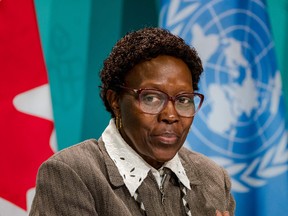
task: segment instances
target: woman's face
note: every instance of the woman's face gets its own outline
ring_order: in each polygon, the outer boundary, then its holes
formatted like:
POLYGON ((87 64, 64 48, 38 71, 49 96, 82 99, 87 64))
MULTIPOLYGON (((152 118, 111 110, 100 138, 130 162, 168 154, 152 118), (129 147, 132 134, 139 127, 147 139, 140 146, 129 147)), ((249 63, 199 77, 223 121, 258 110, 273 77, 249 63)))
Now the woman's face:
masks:
MULTIPOLYGON (((139 107, 139 103, 136 96, 132 93, 124 92, 118 103, 123 125, 120 132, 124 139, 147 163, 156 168, 160 168, 165 162, 173 158, 183 144, 189 131, 193 118, 182 117, 178 115, 174 107, 173 102, 169 101, 166 107, 158 114, 151 114, 143 113, 139 107)), ((192 78, 191 73, 186 64, 181 60, 177 58, 169 56, 159 56, 149 61, 143 62, 135 66, 127 75, 125 79, 126 85, 128 87, 136 89, 151 88, 163 91, 169 95, 174 96, 180 93, 189 93, 193 92, 192 78)))

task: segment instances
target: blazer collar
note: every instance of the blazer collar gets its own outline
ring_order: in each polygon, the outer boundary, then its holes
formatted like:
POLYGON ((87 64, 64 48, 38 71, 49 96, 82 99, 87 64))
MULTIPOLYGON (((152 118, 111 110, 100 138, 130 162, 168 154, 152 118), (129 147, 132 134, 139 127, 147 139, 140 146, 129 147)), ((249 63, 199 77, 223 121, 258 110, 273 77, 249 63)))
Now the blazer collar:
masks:
POLYGON ((109 156, 104 145, 104 143, 101 138, 98 141, 98 143, 99 147, 103 154, 105 164, 106 164, 107 171, 110 183, 115 187, 120 187, 125 185, 123 179, 114 163, 110 157, 109 156))

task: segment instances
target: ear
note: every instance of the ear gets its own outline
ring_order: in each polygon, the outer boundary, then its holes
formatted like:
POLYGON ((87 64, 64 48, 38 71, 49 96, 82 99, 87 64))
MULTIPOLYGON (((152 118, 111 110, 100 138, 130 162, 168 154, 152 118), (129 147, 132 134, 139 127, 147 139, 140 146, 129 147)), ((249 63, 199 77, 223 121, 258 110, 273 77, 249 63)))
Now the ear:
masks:
POLYGON ((112 109, 115 116, 119 116, 120 114, 119 96, 115 91, 109 89, 106 94, 106 98, 111 108, 112 109))

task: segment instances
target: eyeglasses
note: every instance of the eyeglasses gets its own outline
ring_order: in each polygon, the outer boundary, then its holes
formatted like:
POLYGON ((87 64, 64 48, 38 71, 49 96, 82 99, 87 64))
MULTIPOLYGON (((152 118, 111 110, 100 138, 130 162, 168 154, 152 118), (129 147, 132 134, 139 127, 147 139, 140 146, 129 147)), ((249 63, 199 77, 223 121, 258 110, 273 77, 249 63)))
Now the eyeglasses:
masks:
POLYGON ((161 112, 167 105, 168 101, 172 101, 173 104, 179 116, 186 117, 193 117, 197 112, 200 108, 202 104, 204 99, 204 95, 197 93, 182 93, 177 95, 173 97, 162 91, 154 89, 150 89, 146 88, 142 89, 135 89, 123 86, 119 86, 121 89, 135 93, 139 102, 139 106, 141 110, 145 113, 152 114, 157 114, 161 112))

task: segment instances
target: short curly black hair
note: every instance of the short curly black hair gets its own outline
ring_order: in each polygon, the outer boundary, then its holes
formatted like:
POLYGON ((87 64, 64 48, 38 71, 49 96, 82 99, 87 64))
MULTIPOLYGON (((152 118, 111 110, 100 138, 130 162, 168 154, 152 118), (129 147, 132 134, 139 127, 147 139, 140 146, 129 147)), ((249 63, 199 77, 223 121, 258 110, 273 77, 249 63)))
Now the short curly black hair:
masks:
POLYGON ((111 113, 114 118, 114 114, 106 98, 106 94, 108 89, 120 92, 119 85, 123 85, 126 74, 136 65, 144 61, 150 60, 160 55, 169 55, 183 60, 191 71, 193 83, 193 89, 198 91, 198 83, 203 69, 201 61, 195 49, 186 44, 184 40, 168 31, 168 30, 157 27, 147 27, 127 34, 116 43, 107 59, 104 62, 103 68, 100 72, 100 77, 102 82, 101 87, 100 95, 103 101, 107 111, 111 113))

